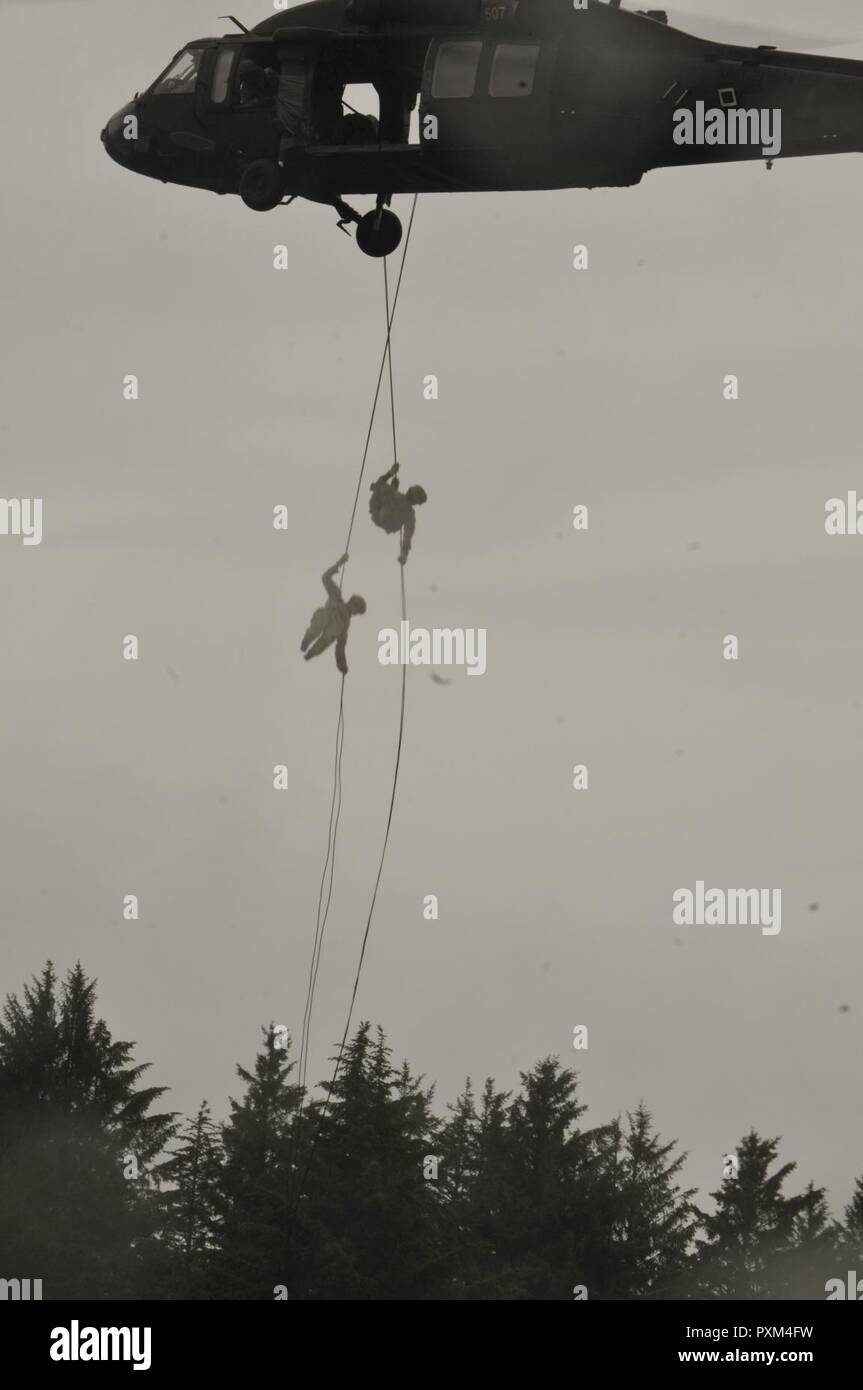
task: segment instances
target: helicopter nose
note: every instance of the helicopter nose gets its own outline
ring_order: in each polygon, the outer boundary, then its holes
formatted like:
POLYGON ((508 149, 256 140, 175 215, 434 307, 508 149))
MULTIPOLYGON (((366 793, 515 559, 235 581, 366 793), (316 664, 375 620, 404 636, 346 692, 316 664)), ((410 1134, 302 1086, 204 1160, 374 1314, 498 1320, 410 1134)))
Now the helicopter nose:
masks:
POLYGON ((135 103, 131 102, 111 117, 101 132, 101 140, 109 156, 116 162, 127 167, 134 167, 136 147, 140 148, 135 110, 135 103))
POLYGON ((125 162, 125 155, 124 144, 128 144, 123 137, 123 111, 114 114, 109 120, 101 132, 101 139, 106 151, 111 158, 121 164, 125 162))

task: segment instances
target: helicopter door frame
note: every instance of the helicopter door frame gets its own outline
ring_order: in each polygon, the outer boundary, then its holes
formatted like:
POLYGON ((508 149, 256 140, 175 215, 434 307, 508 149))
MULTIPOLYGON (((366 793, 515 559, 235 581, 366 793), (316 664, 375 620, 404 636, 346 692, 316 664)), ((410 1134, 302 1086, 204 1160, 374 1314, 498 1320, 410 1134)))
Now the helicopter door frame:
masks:
MULTIPOLYGON (((359 151, 367 154, 370 149, 377 149, 377 142, 371 141, 350 146, 345 140, 334 138, 345 117, 344 92, 353 83, 350 75, 343 72, 344 82, 339 83, 339 59, 350 54, 353 46, 347 46, 335 36, 330 42, 319 42, 310 58, 306 91, 308 146, 309 153, 340 151, 350 154, 359 151), (340 94, 336 100, 335 91, 340 87, 340 94)), ((369 78, 358 79, 361 85, 366 85, 369 78)))
MULTIPOLYGON (((240 45, 232 43, 218 42, 210 48, 200 71, 197 94, 199 114, 204 117, 223 112, 228 106, 233 77, 240 45), (217 71, 221 58, 226 54, 231 54, 231 63, 225 78, 225 94, 220 101, 216 101, 213 94, 217 71)), ((224 73, 224 67, 220 70, 224 73)))
POLYGON ((276 113, 281 142, 293 151, 304 152, 312 143, 311 129, 312 117, 313 86, 319 46, 317 42, 304 39, 296 41, 283 38, 277 40, 275 49, 280 79, 280 91, 276 99, 276 113), (285 109, 291 110, 295 126, 289 130, 283 113, 285 109), (280 101, 285 103, 280 115, 280 101))
POLYGON ((253 56, 261 65, 280 71, 279 46, 270 37, 254 40, 252 35, 232 36, 213 42, 199 78, 199 117, 217 136, 219 145, 236 153, 240 152, 257 157, 274 157, 278 144, 278 132, 276 128, 276 98, 269 104, 243 106, 237 84, 240 63, 253 56), (229 53, 231 60, 228 67, 223 60, 229 53))

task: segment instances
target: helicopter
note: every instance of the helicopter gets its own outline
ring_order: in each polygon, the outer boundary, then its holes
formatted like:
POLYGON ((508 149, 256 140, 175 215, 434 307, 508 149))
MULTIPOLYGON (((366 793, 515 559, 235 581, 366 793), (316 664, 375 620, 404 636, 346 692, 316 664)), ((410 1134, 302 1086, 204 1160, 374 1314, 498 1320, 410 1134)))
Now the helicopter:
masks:
POLYGON ((239 196, 252 211, 265 212, 299 197, 336 208, 340 229, 356 224, 356 242, 365 254, 382 258, 397 248, 402 236, 401 221, 389 207, 395 194, 635 186, 651 169, 742 160, 782 158, 863 151, 863 62, 697 38, 670 25, 665 10, 625 10, 618 0, 309 0, 249 28, 230 15, 237 32, 188 42, 151 86, 110 118, 100 137, 110 157, 131 171, 166 182, 239 196), (345 101, 345 91, 357 83, 375 90, 378 116, 363 115, 345 101), (376 209, 360 216, 345 195, 375 195, 376 209))

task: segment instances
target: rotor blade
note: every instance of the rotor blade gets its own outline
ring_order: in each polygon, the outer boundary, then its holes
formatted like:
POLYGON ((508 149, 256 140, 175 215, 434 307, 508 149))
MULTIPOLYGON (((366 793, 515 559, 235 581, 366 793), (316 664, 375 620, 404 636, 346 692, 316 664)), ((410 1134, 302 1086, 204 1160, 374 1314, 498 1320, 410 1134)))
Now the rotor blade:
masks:
POLYGON ((863 35, 857 39, 839 35, 828 36, 799 29, 775 27, 768 19, 763 24, 753 20, 737 21, 674 8, 667 9, 669 25, 698 37, 718 42, 747 46, 770 45, 782 50, 803 51, 842 46, 848 44, 863 43, 863 35))

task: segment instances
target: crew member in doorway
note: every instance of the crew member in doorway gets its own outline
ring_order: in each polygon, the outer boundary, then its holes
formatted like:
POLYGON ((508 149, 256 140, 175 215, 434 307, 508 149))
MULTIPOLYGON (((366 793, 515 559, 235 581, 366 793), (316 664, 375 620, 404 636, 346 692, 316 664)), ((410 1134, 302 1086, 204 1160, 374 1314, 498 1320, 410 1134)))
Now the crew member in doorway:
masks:
POLYGON ((313 92, 313 111, 312 120, 314 141, 319 144, 335 146, 346 143, 343 137, 343 99, 345 87, 344 77, 333 67, 321 65, 316 74, 313 92))
POLYGON ((240 62, 238 72, 240 101, 243 109, 260 108, 274 104, 279 81, 278 74, 272 69, 263 67, 252 59, 245 59, 240 62))

